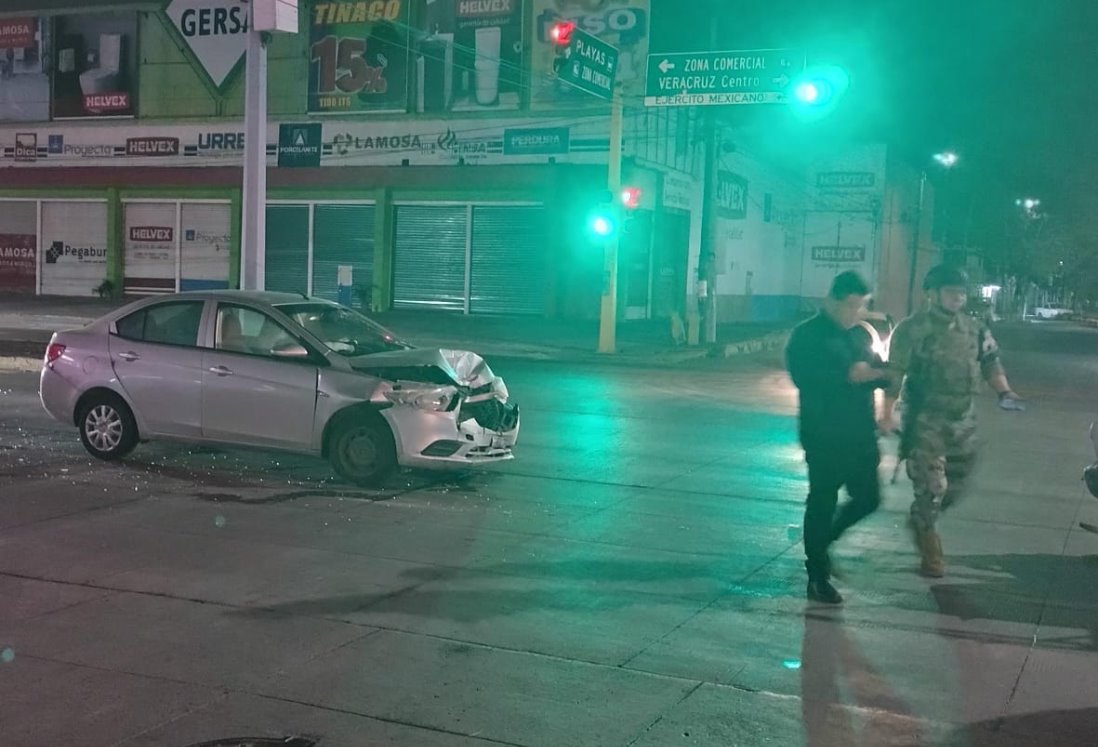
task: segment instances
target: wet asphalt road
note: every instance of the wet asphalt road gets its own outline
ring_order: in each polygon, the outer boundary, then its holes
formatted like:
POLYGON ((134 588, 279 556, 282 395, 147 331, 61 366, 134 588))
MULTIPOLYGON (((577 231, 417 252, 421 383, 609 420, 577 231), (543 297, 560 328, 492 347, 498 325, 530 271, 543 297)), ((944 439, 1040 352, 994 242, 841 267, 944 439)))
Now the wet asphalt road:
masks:
POLYGON ((1046 324, 998 331, 1015 387, 1031 400, 1032 419, 1001 416, 987 401, 982 411, 997 439, 984 466, 979 495, 951 526, 947 542, 969 541, 966 583, 995 584, 992 595, 964 596, 958 613, 914 576, 901 522, 908 498, 903 484, 887 489, 884 509, 845 543, 839 561, 856 596, 845 611, 852 626, 810 620, 804 612, 799 530, 805 484, 795 433, 795 395, 774 354, 685 369, 639 370, 511 360, 490 361, 523 407, 523 429, 515 462, 461 475, 405 473, 379 492, 339 484, 320 459, 148 443, 119 465, 86 458, 74 429, 47 419, 36 398, 34 374, 0 374, 0 599, 0 741, 12 744, 185 744, 247 733, 323 735, 319 744, 580 744, 603 745, 858 743, 814 719, 809 701, 829 703, 835 681, 870 682, 879 699, 849 704, 851 718, 882 721, 890 737, 865 744, 919 744, 913 735, 1002 726, 1012 698, 1026 696, 1025 658, 1038 638, 1031 621, 1058 622, 1051 647, 1072 658, 1036 667, 1074 685, 1057 698, 1093 708, 1079 674, 1098 648, 1094 625, 1076 624, 1077 589, 1096 573, 1093 564, 1075 570, 1066 586, 1001 552, 1008 546, 1036 553, 1048 574, 1061 573, 1052 546, 1092 553, 1070 530, 1094 502, 1080 495, 1076 470, 1090 455, 1083 428, 1097 408, 1098 331, 1046 324), (800 671, 801 663, 839 646, 859 650, 857 657, 800 671), (743 725, 765 724, 766 739, 743 725))

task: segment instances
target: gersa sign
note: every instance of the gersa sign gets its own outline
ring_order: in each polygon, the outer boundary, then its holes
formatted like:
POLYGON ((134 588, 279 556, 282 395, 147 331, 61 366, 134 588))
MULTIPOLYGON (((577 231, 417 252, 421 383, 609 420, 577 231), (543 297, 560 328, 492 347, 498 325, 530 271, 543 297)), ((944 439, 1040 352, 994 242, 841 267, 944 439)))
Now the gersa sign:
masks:
POLYGON ((409 74, 409 0, 383 0, 333 1, 318 0, 312 7, 309 23, 309 44, 310 64, 308 98, 308 110, 313 113, 377 111, 382 112, 402 112, 406 109, 409 74))
POLYGON ((246 36, 249 26, 248 5, 241 4, 238 0, 173 0, 165 11, 215 86, 220 89, 240 62, 246 50, 246 36))

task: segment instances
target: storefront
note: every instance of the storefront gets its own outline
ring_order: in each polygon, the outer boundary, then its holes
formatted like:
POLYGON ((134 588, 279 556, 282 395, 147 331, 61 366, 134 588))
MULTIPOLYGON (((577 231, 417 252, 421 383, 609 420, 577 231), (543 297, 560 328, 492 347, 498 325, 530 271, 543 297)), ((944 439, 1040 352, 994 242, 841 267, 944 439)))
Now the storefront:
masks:
POLYGON ((229 201, 186 201, 130 200, 123 202, 124 228, 123 233, 123 289, 125 294, 131 295, 225 288, 229 287, 231 236, 229 201))
POLYGON ((101 288, 108 275, 107 264, 107 201, 91 199, 67 200, 7 199, 0 201, 0 289, 9 292, 57 295, 87 295, 101 288))
POLYGON ((302 293, 335 301, 342 300, 359 307, 369 307, 372 295, 376 223, 376 207, 373 201, 338 201, 317 202, 272 200, 267 206, 265 286, 268 290, 302 293), (351 297, 341 299, 339 293, 341 267, 351 297))
POLYGON ((546 209, 538 203, 399 203, 394 208, 394 263, 393 290, 394 306, 398 308, 428 308, 474 314, 504 314, 545 315, 548 289, 552 284, 550 279, 553 239, 548 235, 546 209))

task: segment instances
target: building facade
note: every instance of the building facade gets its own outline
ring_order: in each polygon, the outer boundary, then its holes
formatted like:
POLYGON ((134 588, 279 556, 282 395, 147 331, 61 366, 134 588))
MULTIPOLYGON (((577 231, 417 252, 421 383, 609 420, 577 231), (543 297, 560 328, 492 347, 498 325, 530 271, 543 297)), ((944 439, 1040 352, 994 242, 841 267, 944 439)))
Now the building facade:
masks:
MULTIPOLYGON (((344 300, 374 310, 406 308, 456 313, 597 317, 604 280, 602 246, 585 232, 585 216, 605 191, 609 145, 608 103, 564 85, 553 72, 558 51, 547 32, 553 22, 566 18, 621 50, 618 75, 625 103, 623 179, 642 193, 619 248, 619 319, 648 319, 695 313, 703 245, 715 253, 718 321, 790 319, 815 297, 836 269, 857 266, 878 282, 884 300, 898 281, 905 229, 897 215, 911 199, 882 149, 861 149, 801 169, 779 168, 732 133, 736 149, 716 148, 711 195, 712 235, 702 237, 704 150, 698 113, 690 109, 644 109, 642 89, 652 15, 649 0, 300 0, 299 34, 276 34, 268 43, 266 287, 344 300)), ((239 283, 246 5, 236 0, 84 1, 44 13, 39 3, 24 0, 25 9, 0 16, 0 291, 62 295, 137 294, 235 286, 239 283)))

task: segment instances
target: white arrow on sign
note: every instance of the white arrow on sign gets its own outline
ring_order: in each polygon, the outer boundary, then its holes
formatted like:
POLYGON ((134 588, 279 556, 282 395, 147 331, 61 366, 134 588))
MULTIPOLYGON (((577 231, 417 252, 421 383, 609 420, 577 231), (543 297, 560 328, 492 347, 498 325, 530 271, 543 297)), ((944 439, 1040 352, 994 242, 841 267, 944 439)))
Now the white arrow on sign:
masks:
POLYGON ((773 81, 777 86, 782 87, 787 86, 790 81, 789 77, 783 73, 783 74, 779 76, 774 78, 773 81))
POLYGON ((660 71, 665 74, 670 70, 675 69, 676 66, 667 59, 663 59, 658 66, 660 71))

